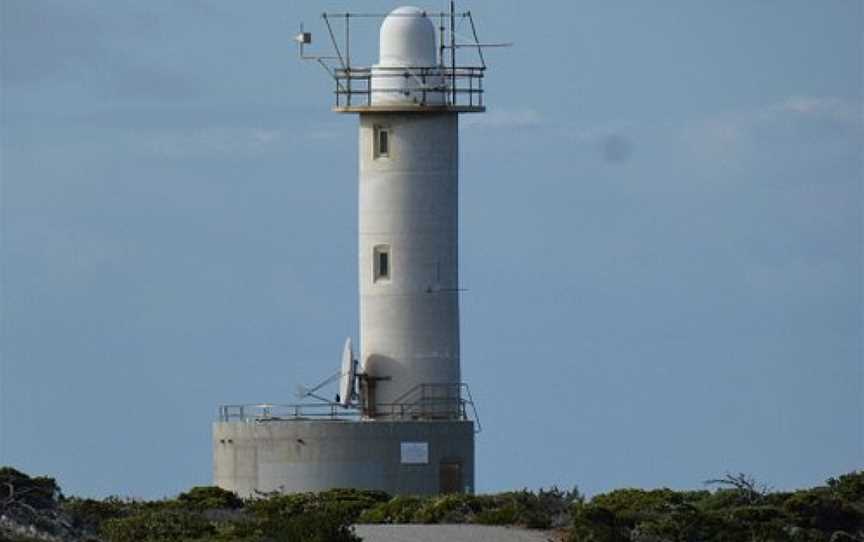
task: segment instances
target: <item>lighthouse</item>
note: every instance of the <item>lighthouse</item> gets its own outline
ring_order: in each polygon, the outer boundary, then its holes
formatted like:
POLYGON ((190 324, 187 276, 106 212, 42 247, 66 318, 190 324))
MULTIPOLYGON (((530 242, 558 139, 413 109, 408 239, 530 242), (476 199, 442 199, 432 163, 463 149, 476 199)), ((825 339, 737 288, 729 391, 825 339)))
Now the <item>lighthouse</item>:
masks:
POLYGON ((323 14, 335 52, 328 56, 310 56, 305 52, 312 35, 302 31, 297 37, 302 58, 314 60, 327 68, 335 84, 335 112, 358 116, 358 230, 359 350, 355 352, 350 338, 345 342, 341 371, 302 394, 305 402, 295 404, 269 403, 221 406, 213 427, 214 483, 243 495, 272 491, 294 492, 346 487, 384 490, 392 494, 472 493, 474 489, 474 441, 479 424, 470 391, 461 376, 459 306, 459 116, 465 113, 482 113, 485 63, 480 42, 458 44, 454 30, 457 19, 467 19, 473 32, 475 27, 470 13, 456 13, 453 2, 449 13, 431 13, 415 7, 401 7, 381 17, 378 61, 366 67, 351 64, 349 38, 351 21, 376 16, 369 14, 323 14), (479 66, 457 66, 457 48, 474 46, 481 62, 479 66), (335 401, 318 391, 335 379, 340 383, 335 401), (337 43, 332 24, 343 23, 345 42, 337 43))
POLYGON ((458 248, 458 111, 446 104, 444 82, 438 66, 435 25, 417 8, 398 8, 385 19, 380 29, 380 61, 371 68, 371 98, 368 105, 336 108, 340 111, 359 114, 359 225, 360 361, 367 378, 363 385, 368 395, 367 414, 375 418, 388 415, 386 406, 424 385, 439 385, 435 393, 444 397, 457 393, 460 380, 458 248))

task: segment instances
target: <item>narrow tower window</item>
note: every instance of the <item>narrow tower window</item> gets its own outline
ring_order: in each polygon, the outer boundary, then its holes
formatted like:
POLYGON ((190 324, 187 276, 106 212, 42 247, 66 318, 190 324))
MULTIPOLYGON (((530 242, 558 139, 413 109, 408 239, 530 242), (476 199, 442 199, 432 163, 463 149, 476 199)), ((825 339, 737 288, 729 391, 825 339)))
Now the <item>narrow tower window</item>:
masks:
POLYGON ((374 248, 373 260, 374 258, 374 281, 382 280, 386 280, 390 278, 390 249, 388 245, 379 245, 374 248))
POLYGON ((389 128, 381 126, 376 126, 374 129, 374 158, 389 157, 390 137, 390 132, 389 128))

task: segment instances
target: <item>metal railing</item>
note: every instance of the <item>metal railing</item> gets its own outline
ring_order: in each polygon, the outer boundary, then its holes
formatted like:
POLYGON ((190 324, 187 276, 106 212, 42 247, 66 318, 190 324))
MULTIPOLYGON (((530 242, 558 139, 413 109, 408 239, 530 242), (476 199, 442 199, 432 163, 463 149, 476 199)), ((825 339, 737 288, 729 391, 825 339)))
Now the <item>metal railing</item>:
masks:
POLYGON ((483 82, 486 67, 437 67, 374 67, 374 75, 377 85, 372 89, 373 68, 366 67, 336 68, 334 72, 336 87, 335 92, 337 108, 348 107, 370 107, 376 104, 376 96, 397 93, 415 96, 418 106, 469 107, 482 108, 484 95, 483 82), (394 83, 405 79, 411 80, 415 86, 405 87, 394 83), (394 80, 393 85, 379 86, 383 80, 394 80))
POLYGON ((219 421, 226 422, 230 421, 261 422, 283 420, 312 419, 329 419, 334 420, 359 418, 360 413, 357 409, 344 407, 338 404, 331 403, 279 404, 268 403, 246 404, 219 405, 219 421))
MULTIPOLYGON (((408 391, 392 403, 376 404, 375 417, 380 419, 406 421, 457 420, 474 420, 480 431, 480 420, 469 387, 464 382, 455 384, 421 384, 408 391)), ((344 421, 357 420, 362 417, 361 410, 355 406, 346 407, 337 403, 278 404, 261 403, 259 404, 239 404, 219 406, 219 421, 224 422, 236 421, 258 423, 286 420, 321 420, 344 421)))

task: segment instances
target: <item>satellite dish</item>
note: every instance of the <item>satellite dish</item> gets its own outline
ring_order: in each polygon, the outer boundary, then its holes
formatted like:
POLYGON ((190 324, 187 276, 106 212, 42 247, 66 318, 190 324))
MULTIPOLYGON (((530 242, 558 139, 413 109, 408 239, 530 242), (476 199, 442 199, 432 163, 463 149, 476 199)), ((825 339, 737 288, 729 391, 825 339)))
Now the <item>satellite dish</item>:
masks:
POLYGON ((349 406, 354 393, 355 367, 351 337, 347 338, 343 349, 341 371, 341 375, 339 383, 339 387, 340 403, 344 406, 349 406))

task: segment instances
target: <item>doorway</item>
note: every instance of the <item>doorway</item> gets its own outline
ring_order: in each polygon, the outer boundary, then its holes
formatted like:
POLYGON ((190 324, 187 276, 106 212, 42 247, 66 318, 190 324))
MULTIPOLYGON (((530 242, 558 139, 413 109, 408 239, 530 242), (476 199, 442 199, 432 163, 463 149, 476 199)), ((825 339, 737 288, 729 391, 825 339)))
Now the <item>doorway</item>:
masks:
POLYGON ((462 472, 462 466, 461 462, 455 461, 441 461, 439 468, 439 493, 443 494, 458 493, 463 493, 462 472))

